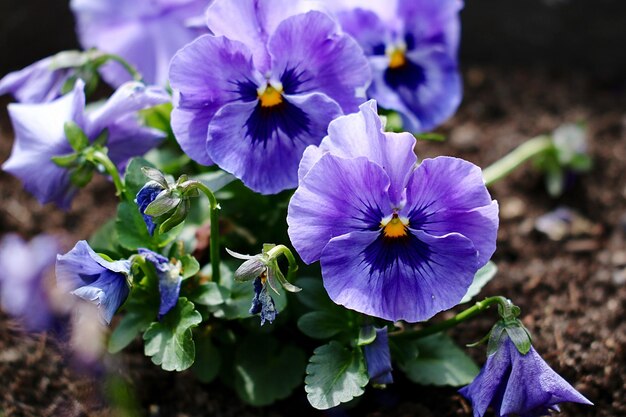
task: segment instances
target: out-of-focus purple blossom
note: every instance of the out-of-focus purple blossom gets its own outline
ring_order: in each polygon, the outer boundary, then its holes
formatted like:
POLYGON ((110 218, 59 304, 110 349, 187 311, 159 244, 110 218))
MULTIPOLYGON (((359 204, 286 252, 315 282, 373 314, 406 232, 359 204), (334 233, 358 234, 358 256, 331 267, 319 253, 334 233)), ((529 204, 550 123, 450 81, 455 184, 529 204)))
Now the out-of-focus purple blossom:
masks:
POLYGON ((59 244, 54 238, 44 235, 37 236, 27 243, 16 235, 6 235, 0 243, 0 306, 2 310, 20 320, 29 331, 40 331, 49 329, 54 323, 56 314, 53 300, 52 289, 50 279, 54 271, 53 267, 59 248, 59 244))
POLYGON ((383 385, 393 383, 391 357, 388 340, 388 336, 387 327, 382 328, 375 328, 376 336, 373 342, 364 346, 363 349, 369 377, 372 384, 383 385))
MULTIPOLYGON (((82 46, 86 49, 95 47, 100 50, 120 56, 137 68, 146 82, 165 86, 167 82, 167 73, 170 60, 176 51, 207 30, 198 28, 193 24, 204 12, 211 0, 73 0, 70 4, 77 21, 77 31, 82 46)), ((112 85, 118 86, 131 78, 119 64, 113 62, 100 69, 104 79, 112 85)))
POLYGON ((550 415, 550 411, 559 411, 558 403, 572 402, 592 405, 592 403, 577 391, 547 365, 532 346, 527 354, 520 353, 515 345, 508 336, 504 336, 500 342, 497 350, 487 358, 487 362, 479 374, 470 385, 461 389, 460 393, 471 401, 474 411, 474 417, 481 417, 485 415, 488 407, 492 407, 497 417, 536 417, 550 415))
POLYGON ((69 292, 86 301, 90 302, 99 307, 101 319, 108 324, 117 310, 129 295, 129 287, 127 281, 127 277, 130 272, 130 262, 126 260, 114 261, 107 261, 93 251, 87 242, 79 241, 71 251, 64 255, 57 255, 56 272, 57 283, 62 290, 69 292))
POLYGON ((123 85, 100 107, 90 112, 85 111, 84 83, 78 79, 72 92, 50 103, 38 104, 10 104, 8 108, 15 134, 15 141, 10 158, 1 166, 4 170, 13 174, 23 181, 25 189, 34 195, 42 204, 52 202, 65 209, 69 208, 77 189, 70 181, 70 171, 56 165, 51 158, 72 153, 73 151, 65 135, 64 126, 66 122, 73 121, 84 131, 91 142, 106 130, 108 139, 106 143, 109 158, 123 171, 131 157, 143 154, 158 144, 165 135, 162 131, 145 127, 140 122, 136 111, 170 101, 169 96, 161 87, 148 87, 138 82, 130 82, 123 85))
POLYGON ((74 68, 53 68, 54 57, 47 57, 30 65, 20 70, 8 74, 0 80, 0 95, 9 94, 13 95, 16 100, 23 103, 38 103, 49 102, 61 96, 62 89, 66 81, 71 77, 74 72, 74 68))
POLYGON ((353 112, 364 99, 365 91, 371 77, 367 61, 357 43, 349 36, 342 34, 336 23, 326 14, 316 11, 303 12, 309 7, 306 1, 267 0, 217 0, 207 9, 207 23, 215 36, 207 35, 200 37, 177 53, 170 66, 170 80, 175 96, 172 125, 176 138, 185 152, 197 162, 207 165, 214 163, 243 181, 249 188, 262 193, 271 194, 296 186, 298 163, 306 146, 319 143, 325 135, 329 122, 344 112, 353 112))
POLYGON ((300 184, 289 204, 287 220, 291 242, 307 265, 320 259, 324 285, 331 299, 337 303, 366 314, 390 320, 422 321, 459 303, 467 291, 477 270, 487 262, 495 250, 498 224, 498 206, 485 187, 480 168, 462 159, 443 157, 423 160, 416 169, 417 158, 413 151, 416 139, 409 133, 385 133, 374 101, 361 105, 360 112, 335 119, 329 126, 329 134, 318 147, 312 146, 305 151, 300 167, 300 184))
POLYGON ((396 0, 363 2, 355 0, 325 0, 327 7, 333 10, 343 29, 359 42, 369 59, 372 69, 373 81, 368 91, 369 97, 377 100, 381 107, 397 111, 403 117, 404 129, 415 132, 431 130, 452 115, 462 99, 462 82, 457 66, 457 55, 460 27, 459 12, 463 5, 462 0, 396 0))
POLYGON ((158 284, 160 295, 160 303, 158 315, 160 319, 176 305, 178 301, 182 279, 180 265, 173 264, 165 257, 147 249, 140 248, 138 251, 139 254, 145 257, 145 259, 154 265, 158 278, 158 284))
POLYGON ((265 278, 257 277, 254 281, 254 295, 251 306, 249 310, 249 314, 260 314, 261 321, 261 325, 264 325, 267 320, 271 323, 275 320, 277 313, 274 301, 269 293, 267 280, 265 278))

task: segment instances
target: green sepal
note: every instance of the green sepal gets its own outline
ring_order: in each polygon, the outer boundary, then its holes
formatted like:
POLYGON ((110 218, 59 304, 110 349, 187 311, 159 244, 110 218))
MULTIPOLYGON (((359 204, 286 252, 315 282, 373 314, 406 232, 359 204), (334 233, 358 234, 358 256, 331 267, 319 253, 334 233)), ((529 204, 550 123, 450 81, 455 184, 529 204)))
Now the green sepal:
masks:
POLYGON ((502 337, 505 332, 505 328, 503 320, 499 320, 492 328, 489 334, 489 338, 487 348, 487 355, 490 356, 496 352, 499 349, 502 337))
POLYGON ((161 216, 173 210, 178 206, 181 201, 181 197, 179 196, 171 190, 165 190, 160 193, 157 196, 145 209, 145 214, 150 216, 155 217, 161 216))
POLYGON ((349 401, 356 397, 361 396, 364 392, 364 388, 369 381, 362 349, 358 347, 352 349, 344 346, 335 340, 316 349, 310 359, 306 369, 305 388, 310 404, 317 409, 328 409, 349 401))
POLYGON ((515 324, 509 324, 505 325, 505 329, 508 336, 514 344, 519 352, 523 355, 527 354, 529 352, 532 345, 530 335, 523 325, 519 321, 515 324))
POLYGON ((185 220, 190 209, 191 203, 189 199, 183 199, 176 208, 172 214, 166 213, 163 217, 167 218, 161 223, 161 219, 156 220, 160 225, 158 229, 160 234, 167 233, 175 227, 182 224, 185 220))
POLYGON ((182 371, 188 368, 193 364, 195 357, 195 346, 191 329, 199 324, 202 320, 200 313, 195 310, 194 304, 182 296, 174 307, 158 322, 153 322, 144 333, 143 338, 145 342, 144 351, 145 355, 151 357, 152 362, 167 371, 182 371))
POLYGON ((360 327, 357 343, 358 346, 362 346, 370 344, 374 342, 376 338, 377 334, 376 329, 373 325, 371 325, 360 327))
POLYGON ((199 272, 200 268, 199 262, 191 255, 187 254, 179 259, 182 265, 182 275, 183 279, 189 278, 195 275, 199 272))
POLYGON ((87 185, 92 179, 94 174, 94 170, 91 164, 86 163, 79 166, 74 169, 70 172, 70 182, 75 186, 81 188, 87 185))
POLYGON ((109 133, 109 129, 105 127, 92 143, 92 147, 93 146, 105 147, 108 141, 109 133))
POLYGON ((53 156, 51 159, 54 164, 62 168, 71 168, 77 165, 77 162, 80 156, 76 153, 72 153, 68 154, 56 156, 53 156))
POLYGON ((89 144, 89 139, 83 131, 75 122, 71 121, 66 121, 64 125, 64 131, 66 138, 73 149, 77 152, 79 152, 86 148, 89 144))

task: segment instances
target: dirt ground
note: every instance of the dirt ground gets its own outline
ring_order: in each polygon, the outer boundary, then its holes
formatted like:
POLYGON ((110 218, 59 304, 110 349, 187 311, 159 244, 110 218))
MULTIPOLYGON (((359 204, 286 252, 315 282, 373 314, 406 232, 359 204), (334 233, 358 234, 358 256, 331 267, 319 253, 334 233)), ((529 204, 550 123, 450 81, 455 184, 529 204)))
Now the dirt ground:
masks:
MULTIPOLYGON (((587 122, 594 165, 592 172, 578 179, 562 198, 552 200, 545 191, 541 176, 528 164, 490 189, 501 206, 501 223, 495 260, 500 270, 481 295, 506 295, 523 309, 523 321, 533 335, 534 346, 555 370, 594 403, 595 407, 564 404, 562 417, 626 416, 626 194, 626 83, 591 80, 582 74, 540 70, 475 67, 465 69, 465 99, 457 115, 439 130, 449 136, 446 143, 419 143, 419 157, 450 155, 462 157, 484 167, 529 138, 552 130, 564 122, 587 122), (559 206, 567 206, 584 217, 583 227, 559 241, 552 240, 535 229, 535 219, 559 206)), ((115 363, 134 387, 143 415, 175 417, 208 416, 224 417, 299 416, 437 417, 472 416, 467 402, 453 389, 417 386, 399 377, 386 391, 368 389, 362 401, 350 408, 317 413, 308 406, 303 390, 269 408, 255 409, 241 404, 233 392, 219 384, 201 385, 188 373, 165 373, 150 363, 137 343, 115 363)), ((0 416, 62 416, 113 416, 101 396, 101 381, 70 370, 51 337, 41 336, 24 337, 8 317, 0 315, 0 416)), ((16 231, 28 237, 43 231, 60 235, 67 249, 77 240, 87 237, 114 212, 113 188, 104 180, 95 181, 81 193, 68 214, 51 207, 42 207, 23 190, 18 180, 0 172, 0 234, 16 231)), ((492 312, 454 329, 453 336, 462 344, 477 341, 487 332, 495 317, 492 312)), ((0 161, 7 160, 12 142, 5 113, 1 119, 0 161)), ((469 351, 480 363, 484 362, 484 347, 469 351)))

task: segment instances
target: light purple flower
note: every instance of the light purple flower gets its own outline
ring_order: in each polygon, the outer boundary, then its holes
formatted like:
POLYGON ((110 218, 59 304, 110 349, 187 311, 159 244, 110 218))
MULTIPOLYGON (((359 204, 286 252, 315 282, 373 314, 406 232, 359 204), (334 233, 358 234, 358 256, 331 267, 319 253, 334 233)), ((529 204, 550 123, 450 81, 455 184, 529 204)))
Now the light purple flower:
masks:
POLYGON ((376 336, 373 342, 364 346, 363 351, 367 367, 367 370, 371 383, 381 385, 393 383, 391 357, 388 340, 388 332, 386 327, 382 328, 375 328, 376 336))
POLYGON ((61 91, 64 84, 74 74, 74 69, 70 68, 53 68, 54 58, 55 57, 51 56, 36 62, 20 70, 8 74, 0 80, 0 95, 8 94, 12 94, 18 102, 29 103, 36 103, 49 102, 61 96, 61 91))
MULTIPOLYGON (((102 51, 118 55, 136 67, 146 82, 163 86, 167 84, 167 74, 169 62, 176 51, 199 35, 208 32, 191 26, 210 4, 209 0, 71 0, 71 7, 77 21, 77 31, 82 46, 86 49, 95 47, 102 51)), ((116 87, 131 79, 129 75, 119 64, 112 62, 102 68, 101 72, 105 80, 116 87)))
POLYGON ((365 90, 370 80, 370 71, 362 50, 352 38, 341 33, 335 22, 324 13, 313 11, 297 14, 306 8, 306 2, 278 0, 217 0, 207 10, 208 26, 215 34, 200 37, 177 53, 170 66, 170 81, 175 93, 175 107, 172 113, 172 125, 176 138, 185 152, 197 162, 207 165, 214 163, 243 181, 249 188, 262 193, 271 194, 296 186, 298 163, 306 146, 319 143, 324 136, 329 122, 344 112, 353 112, 364 99, 365 90))
POLYGON ((138 253, 143 256, 148 262, 152 263, 155 268, 158 278, 158 284, 160 296, 160 303, 158 315, 159 320, 176 305, 178 301, 182 279, 180 272, 180 266, 171 263, 166 257, 147 249, 139 248, 138 253))
POLYGON ((109 158, 123 171, 129 159, 134 156, 141 155, 157 145, 165 134, 159 130, 145 127, 140 124, 136 111, 169 101, 169 96, 162 88, 149 87, 137 82, 130 82, 123 85, 100 107, 90 112, 85 111, 84 83, 78 80, 72 92, 50 103, 38 104, 10 104, 8 108, 15 134, 15 141, 10 158, 1 166, 4 170, 13 174, 23 181, 25 189, 37 197, 42 204, 52 202, 65 209, 69 208, 77 188, 70 183, 70 171, 56 165, 50 158, 74 152, 65 136, 64 126, 67 121, 73 121, 82 129, 91 141, 95 140, 104 130, 108 130, 108 140, 106 144, 109 158))
POLYGON ((300 167, 300 184, 289 204, 287 221, 292 244, 307 264, 320 260, 325 288, 333 301, 356 311, 393 321, 402 319, 412 322, 424 320, 459 303, 470 285, 477 270, 489 260, 495 249, 498 220, 498 205, 491 198, 484 184, 480 168, 462 159, 443 157, 423 160, 416 169, 417 158, 413 151, 416 139, 409 133, 384 133, 374 101, 361 105, 360 112, 338 118, 329 125, 329 134, 318 147, 309 147, 304 154, 300 167))
POLYGON ((54 238, 44 235, 37 236, 27 243, 18 236, 12 234, 4 237, 0 244, 0 306, 2 310, 23 322, 26 328, 31 331, 40 331, 48 329, 55 323, 55 313, 51 297, 48 279, 53 275, 53 267, 59 248, 59 244, 54 238))
POLYGON ((377 100, 381 107, 399 112, 404 121, 404 129, 411 131, 428 131, 440 124, 453 114, 461 101, 462 85, 457 66, 457 53, 460 29, 459 12, 463 5, 462 0, 397 0, 364 2, 352 0, 325 0, 329 8, 335 11, 342 28, 359 42, 369 59, 372 68, 373 80, 367 96, 377 100))
POLYGON ((488 407, 492 407, 497 417, 536 417, 550 415, 550 410, 559 411, 558 404, 564 402, 573 402, 591 405, 593 404, 577 391, 552 369, 548 365, 539 355, 532 346, 526 355, 519 352, 514 344, 508 336, 504 336, 497 350, 487 358, 487 362, 479 374, 471 384, 461 389, 460 393, 472 402, 475 417, 480 417, 484 416, 488 407))
POLYGON ((126 299, 130 291, 127 281, 127 277, 130 272, 130 262, 126 260, 115 261, 111 262, 106 260, 94 252, 86 241, 79 241, 71 251, 64 255, 58 255, 56 263, 56 275, 57 283, 61 289, 71 293, 84 300, 92 303, 99 307, 102 320, 108 324, 117 310, 126 299))

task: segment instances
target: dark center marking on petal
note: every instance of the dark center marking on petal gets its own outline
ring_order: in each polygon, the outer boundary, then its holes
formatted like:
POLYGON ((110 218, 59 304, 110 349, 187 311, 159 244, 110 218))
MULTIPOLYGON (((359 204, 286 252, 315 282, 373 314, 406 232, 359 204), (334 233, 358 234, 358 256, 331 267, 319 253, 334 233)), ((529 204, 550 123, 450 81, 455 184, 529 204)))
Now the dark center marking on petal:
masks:
POLYGON ((424 269, 430 260, 430 256, 432 252, 428 245, 421 241, 408 231, 405 235, 393 238, 388 237, 382 232, 372 243, 367 246, 363 252, 366 264, 370 266, 370 274, 377 273, 383 273, 390 270, 394 265, 399 264, 405 265, 414 270, 424 269))
POLYGON ((304 135, 310 134, 310 120, 308 115, 300 108, 292 104, 283 96, 280 101, 270 106, 264 106, 260 99, 249 118, 246 121, 245 125, 248 135, 254 143, 261 143, 266 147, 268 140, 275 139, 279 129, 294 142, 304 135))
POLYGON ((396 89, 400 87, 405 87, 411 90, 415 90, 426 82, 425 70, 420 66, 407 59, 403 51, 401 57, 394 55, 398 51, 393 51, 390 55, 390 62, 389 67, 385 70, 384 77, 385 81, 391 88, 396 89))

